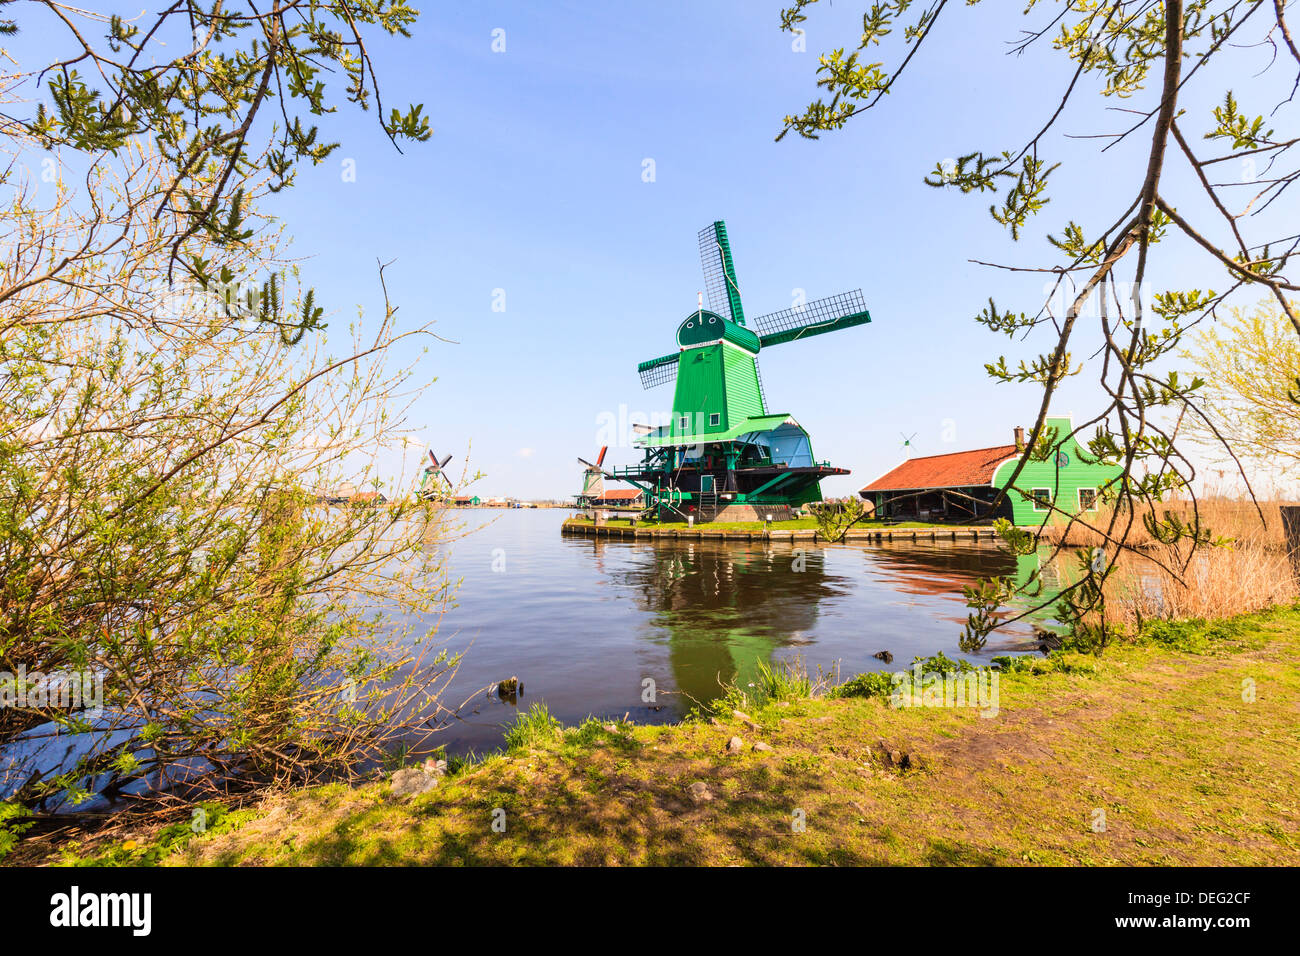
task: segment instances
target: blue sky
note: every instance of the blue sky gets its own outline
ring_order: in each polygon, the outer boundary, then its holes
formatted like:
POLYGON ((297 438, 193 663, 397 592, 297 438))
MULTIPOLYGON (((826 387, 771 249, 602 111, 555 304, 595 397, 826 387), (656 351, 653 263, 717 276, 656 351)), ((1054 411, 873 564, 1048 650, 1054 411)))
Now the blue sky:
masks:
MULTIPOLYGON (((988 217, 989 199, 931 189, 921 178, 936 162, 971 149, 1018 148, 1051 115, 1073 68, 1044 44, 1019 57, 1006 56, 1007 42, 1027 23, 1018 4, 953 5, 895 92, 881 106, 819 141, 773 140, 785 113, 799 111, 813 96, 817 54, 857 40, 863 3, 817 4, 807 25, 807 53, 777 28, 780 3, 731 0, 656 3, 482 2, 427 7, 411 39, 375 44, 386 106, 422 102, 435 130, 431 140, 396 153, 370 116, 346 108, 323 121, 323 134, 345 145, 276 200, 308 280, 344 327, 360 303, 371 318, 381 312, 375 260, 396 260, 388 273, 390 295, 407 325, 434 320, 439 334, 458 343, 433 345, 418 367, 433 382, 413 413, 420 432, 439 451, 484 471, 480 493, 541 497, 572 496, 581 482, 576 457, 594 455, 601 414, 668 409, 672 387, 643 391, 635 363, 671 351, 674 331, 702 287, 695 232, 718 217, 727 221, 747 314, 788 308, 797 288, 812 298, 861 287, 874 323, 764 352, 760 359, 771 410, 792 413, 812 434, 816 454, 854 472, 823 485, 827 495, 848 494, 905 457, 1004 443, 1016 424, 1031 425, 1039 397, 1033 386, 995 385, 982 366, 1004 353, 1012 362, 1047 348, 1045 339, 1013 344, 972 321, 991 294, 1004 306, 1037 309, 1043 279, 976 266, 970 258, 1041 266, 1056 263, 1041 233, 1075 217, 1094 231, 1117 217, 1140 183, 1149 139, 1143 132, 1101 157, 1097 140, 1050 138, 1049 153, 1065 162, 1041 228, 1014 244, 988 217), (493 311, 495 290, 505 290, 505 312, 493 311), (355 182, 343 181, 343 162, 355 162, 355 182), (504 31, 505 52, 491 49, 497 29, 504 31), (654 182, 642 180, 646 159, 654 160, 654 182)), ((1186 243, 1170 243, 1152 268, 1156 287, 1224 283, 1186 243)), ((1062 120, 1061 131, 1088 134, 1121 128, 1128 120, 1088 90, 1062 120)), ((1066 385, 1054 412, 1082 415, 1099 407, 1099 390, 1087 375, 1066 385)), ((1174 163, 1165 191, 1192 204, 1191 182, 1174 163)), ((612 463, 633 461, 634 449, 611 448, 612 463)), ((898 45, 882 47, 879 59, 897 62, 898 45)), ((1209 76, 1205 85, 1216 99, 1224 87, 1209 76)))

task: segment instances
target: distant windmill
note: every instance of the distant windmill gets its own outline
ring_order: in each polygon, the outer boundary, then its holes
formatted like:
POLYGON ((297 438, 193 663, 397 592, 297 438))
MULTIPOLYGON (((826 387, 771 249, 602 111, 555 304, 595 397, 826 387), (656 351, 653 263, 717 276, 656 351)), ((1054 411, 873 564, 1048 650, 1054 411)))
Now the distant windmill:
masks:
POLYGON ((445 474, 444 469, 454 456, 449 455, 440 460, 431 447, 428 451, 430 464, 425 467, 418 494, 420 498, 429 499, 443 497, 452 490, 452 484, 445 474))
POLYGON ((604 479, 603 462, 609 446, 601 446, 595 464, 582 458, 578 458, 579 463, 585 466, 582 491, 576 496, 578 507, 588 507, 596 501, 604 497, 604 479))
POLYGON ((903 439, 902 443, 903 447, 910 447, 912 441, 916 436, 917 433, 913 433, 911 436, 907 436, 900 432, 900 435, 903 439))

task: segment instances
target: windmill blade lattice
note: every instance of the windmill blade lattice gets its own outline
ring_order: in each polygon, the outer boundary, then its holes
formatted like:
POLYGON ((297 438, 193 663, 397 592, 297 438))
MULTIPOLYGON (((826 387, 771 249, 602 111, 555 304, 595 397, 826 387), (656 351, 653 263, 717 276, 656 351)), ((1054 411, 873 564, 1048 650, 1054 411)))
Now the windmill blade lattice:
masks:
POLYGON ((822 333, 866 321, 866 308, 863 292, 859 289, 811 301, 799 306, 761 316, 754 320, 762 345, 767 346, 822 333))
POLYGON ((675 353, 641 363, 637 367, 644 388, 649 389, 675 380, 677 373, 680 353, 675 353))
POLYGON ((734 321, 727 286, 728 282, 723 249, 718 239, 715 225, 711 224, 699 232, 699 249, 707 296, 710 310, 725 318, 734 321))

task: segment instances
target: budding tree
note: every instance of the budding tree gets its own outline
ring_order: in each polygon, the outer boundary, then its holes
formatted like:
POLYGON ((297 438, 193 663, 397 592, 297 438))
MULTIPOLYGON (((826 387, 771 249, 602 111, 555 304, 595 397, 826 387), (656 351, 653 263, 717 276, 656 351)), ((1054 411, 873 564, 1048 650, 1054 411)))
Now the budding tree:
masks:
MULTIPOLYGON (((990 299, 975 319, 997 334, 1044 341, 1040 355, 1012 366, 1002 357, 985 366, 995 381, 1033 383, 1042 390, 1036 420, 1004 495, 1030 495, 1016 481, 1030 459, 1047 460, 1062 437, 1047 434, 1048 407, 1064 378, 1088 368, 1095 372, 1103 399, 1075 429, 1094 458, 1122 466, 1122 476, 1103 492, 1109 518, 1088 525, 1106 542, 1106 561, 1080 553, 1081 576, 1063 592, 1065 614, 1082 636, 1105 643, 1104 584, 1139 521, 1158 541, 1182 545, 1184 569, 1196 547, 1212 540, 1195 509, 1195 462, 1183 451, 1178 432, 1188 419, 1199 420, 1230 458, 1234 444, 1207 419, 1198 397, 1205 382, 1162 368, 1187 332, 1243 290, 1268 294, 1298 336, 1300 316, 1286 296, 1296 293, 1294 216, 1276 216, 1300 174, 1293 149, 1300 139, 1281 127, 1294 114, 1292 98, 1263 103, 1266 82, 1280 70, 1293 98, 1300 81, 1300 56, 1285 0, 1046 0, 1024 5, 1025 27, 1008 49, 1015 54, 1046 43, 1063 59, 1059 101, 1017 141, 995 150, 973 149, 933 169, 924 182, 966 195, 993 195, 990 217, 1016 240, 1031 236, 1049 210, 1054 221, 1040 232, 1049 257, 1038 263, 987 264, 1050 279, 1050 294, 1026 308, 1003 308, 990 299), (1050 205, 1063 116, 1069 113, 1077 137, 1089 87, 1113 109, 1098 115, 1098 127, 1084 132, 1098 144, 1099 156, 1090 169, 1096 185, 1133 182, 1114 204, 1090 200, 1086 207, 1056 215, 1060 204, 1050 205), (1170 288, 1143 295, 1160 242, 1200 254, 1216 288, 1170 288), (1238 58, 1236 86, 1211 90, 1217 105, 1206 113, 1186 111, 1182 103, 1214 81, 1206 67, 1230 51, 1238 58), (1138 165, 1127 169, 1114 146, 1137 137, 1147 144, 1138 165), (1176 493, 1192 497, 1192 519, 1175 516, 1160 504, 1176 493), (1225 164, 1255 163, 1260 174, 1244 183, 1222 176, 1225 164), (1072 353, 1086 333, 1097 333, 1101 347, 1081 358, 1072 353), (1171 165, 1190 174, 1191 189, 1171 184, 1171 165)), ((884 101, 904 98, 910 73, 925 69, 926 41, 947 25, 960 3, 883 0, 869 5, 854 43, 823 55, 816 70, 822 94, 804 110, 786 117, 779 139, 791 131, 810 139, 854 122, 884 101), (879 46, 892 62, 869 62, 879 46)), ((971 630, 980 636, 996 625, 992 612, 1008 594, 993 584, 973 590, 971 630)), ((798 31, 817 0, 795 0, 780 16, 783 30, 798 31)), ((1002 528, 1008 545, 1027 554, 1037 546, 1035 535, 1002 528)), ((1070 514, 1069 524, 1089 522, 1070 514)))
MULTIPOLYGON (((333 149, 306 120, 335 110, 324 68, 347 83, 339 98, 365 108, 380 102, 368 31, 403 35, 416 14, 399 0, 203 4, 183 0, 134 21, 45 2, 29 4, 22 22, 0 20, 8 71, 0 87, 1 181, 13 198, 0 216, 0 673, 88 670, 104 678, 102 708, 70 710, 48 700, 0 710, 0 794, 33 808, 58 808, 96 793, 156 802, 245 785, 299 782, 351 771, 399 739, 417 746, 446 717, 439 695, 456 662, 428 642, 450 588, 438 545, 446 531, 438 510, 410 495, 418 454, 407 413, 420 392, 390 352, 398 340, 435 337, 428 326, 402 329, 384 291, 384 313, 338 327, 288 261, 283 227, 261 211, 266 194, 291 186, 299 162, 321 162, 333 149), (24 63, 22 37, 38 30, 46 44, 64 38, 68 54, 55 62, 24 63), (324 505, 321 492, 347 482, 372 493, 340 506, 324 505)), ((418 106, 380 119, 393 142, 429 137, 418 106)))
MULTIPOLYGON (((1232 435, 1231 445, 1241 459, 1253 465, 1254 474, 1269 473, 1279 482, 1300 480, 1300 342, 1283 313, 1265 301, 1251 309, 1233 308, 1221 324, 1198 331, 1182 354, 1193 363, 1206 383, 1199 398, 1208 420, 1219 432, 1232 435)), ((1206 445, 1212 454, 1220 452, 1209 424, 1196 417, 1187 422, 1189 434, 1206 445)))

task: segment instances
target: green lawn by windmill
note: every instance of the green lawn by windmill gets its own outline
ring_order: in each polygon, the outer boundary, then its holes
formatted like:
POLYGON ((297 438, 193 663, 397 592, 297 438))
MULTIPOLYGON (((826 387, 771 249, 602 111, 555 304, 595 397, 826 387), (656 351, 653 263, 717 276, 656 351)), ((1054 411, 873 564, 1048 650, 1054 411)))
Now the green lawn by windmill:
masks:
POLYGON ((636 442, 643 452, 642 463, 608 472, 609 477, 629 482, 644 490, 649 508, 664 517, 694 516, 703 521, 722 516, 737 521, 821 500, 820 479, 850 472, 815 459, 809 434, 787 413, 769 412, 756 359, 759 351, 870 322, 860 290, 812 301, 746 322, 725 224, 718 220, 698 234, 709 307, 702 304, 677 326, 677 351, 639 364, 638 369, 646 389, 676 380, 670 423, 657 428, 644 428, 636 442))

